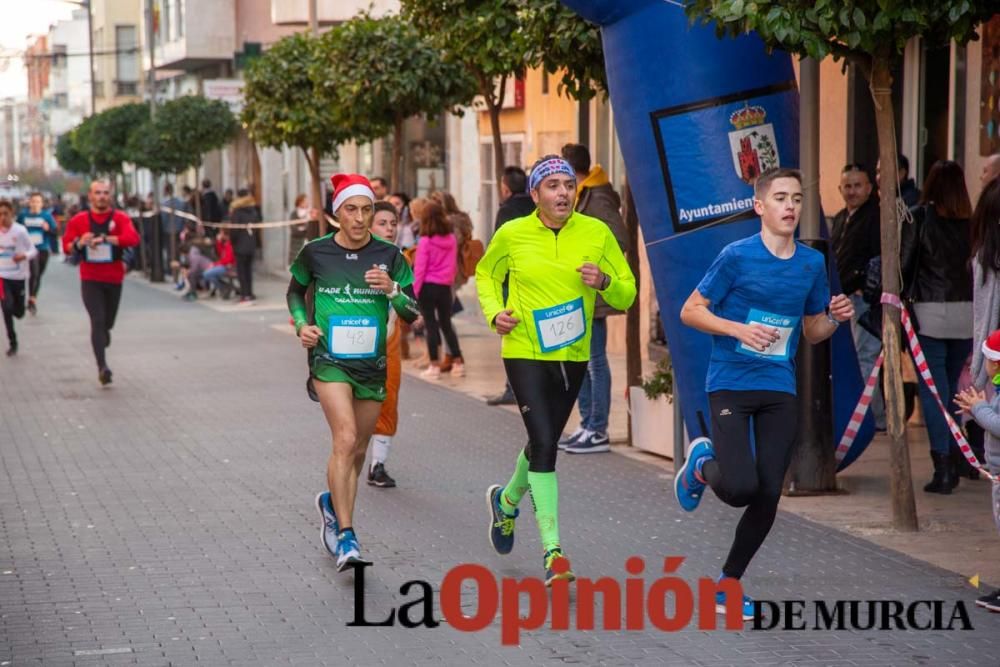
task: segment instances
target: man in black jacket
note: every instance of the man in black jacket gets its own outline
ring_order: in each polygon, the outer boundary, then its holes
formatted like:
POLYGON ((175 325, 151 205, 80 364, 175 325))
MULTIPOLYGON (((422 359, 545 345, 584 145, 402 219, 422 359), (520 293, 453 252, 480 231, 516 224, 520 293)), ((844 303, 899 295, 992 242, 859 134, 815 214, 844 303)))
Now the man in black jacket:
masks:
POLYGON ((494 234, 505 222, 529 215, 535 210, 535 204, 527 190, 527 177, 524 170, 516 166, 507 166, 501 179, 501 191, 502 201, 499 206, 496 216, 494 234))
MULTIPOLYGON (((852 321, 852 331, 862 376, 867 378, 881 349, 881 341, 858 324, 858 319, 870 309, 861 294, 869 261, 880 254, 879 198, 873 192, 871 179, 864 167, 858 164, 847 164, 842 171, 839 189, 846 205, 833 219, 831 244, 840 278, 842 290, 853 302, 855 315, 852 321)), ((884 405, 880 388, 876 387, 871 406, 878 430, 885 430, 884 405)))
MULTIPOLYGON (((909 177, 909 160, 901 152, 897 157, 897 175, 898 181, 897 196, 900 197, 908 208, 916 206, 920 198, 920 190, 916 185, 914 179, 909 177)), ((882 190, 881 175, 881 166, 879 161, 876 167, 876 182, 880 191, 882 190)))
MULTIPOLYGON (((527 190, 527 175, 522 168, 515 166, 507 166, 501 178, 501 194, 503 198, 496 215, 494 234, 505 223, 515 219, 527 216, 534 212, 535 204, 527 190)), ((512 405, 516 403, 509 382, 502 393, 488 399, 488 405, 512 405)))
MULTIPOLYGON (((202 221, 217 223, 222 221, 223 215, 222 206, 219 197, 213 189, 210 179, 204 179, 201 184, 202 188, 200 195, 201 217, 202 221)), ((217 228, 209 227, 208 232, 213 236, 217 230, 217 228)))
POLYGON ((247 225, 260 222, 261 218, 254 198, 246 188, 242 188, 237 191, 237 196, 230 205, 230 223, 242 226, 233 228, 230 235, 232 242, 236 261, 240 293, 240 305, 252 305, 256 298, 253 293, 252 285, 253 273, 253 263, 257 248, 255 230, 247 225))

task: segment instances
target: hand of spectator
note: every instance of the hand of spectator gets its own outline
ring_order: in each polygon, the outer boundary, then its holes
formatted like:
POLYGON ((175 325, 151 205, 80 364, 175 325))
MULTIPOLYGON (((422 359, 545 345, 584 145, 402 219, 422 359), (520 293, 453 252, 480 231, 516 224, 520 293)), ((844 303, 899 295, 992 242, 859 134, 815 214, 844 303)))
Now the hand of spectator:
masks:
POLYGON ((519 319, 512 316, 513 310, 509 309, 501 312, 495 316, 494 321, 496 332, 500 335, 508 335, 519 323, 519 319))
POLYGON ((303 325, 299 331, 299 336, 302 347, 309 349, 314 348, 318 343, 322 332, 316 325, 303 325))
POLYGON ((769 346, 779 339, 779 333, 777 329, 773 327, 769 327, 759 323, 755 322, 748 324, 738 324, 738 329, 735 337, 741 342, 759 352, 765 352, 769 346))
POLYGON ((837 321, 843 323, 851 320, 854 315, 854 309, 853 304, 849 298, 842 293, 833 297, 830 302, 829 307, 830 316, 837 321))
POLYGON ((955 395, 955 401, 962 411, 971 414, 972 407, 981 402, 986 400, 985 392, 978 390, 973 387, 970 387, 955 395))

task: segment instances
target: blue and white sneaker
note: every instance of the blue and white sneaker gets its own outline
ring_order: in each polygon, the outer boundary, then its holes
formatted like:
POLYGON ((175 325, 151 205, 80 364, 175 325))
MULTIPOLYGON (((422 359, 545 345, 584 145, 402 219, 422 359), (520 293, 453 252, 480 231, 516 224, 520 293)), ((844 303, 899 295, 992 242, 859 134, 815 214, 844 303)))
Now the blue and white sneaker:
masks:
POLYGON ((504 487, 496 484, 488 488, 486 496, 490 513, 489 539, 492 546, 498 554, 505 555, 510 553, 514 545, 514 532, 515 520, 519 514, 519 509, 512 515, 506 514, 500 506, 500 498, 504 487))
POLYGON ((370 564, 370 562, 362 558, 360 552, 360 546, 352 529, 347 529, 339 536, 337 546, 337 568, 340 573, 353 564, 359 563, 364 564, 370 564))
POLYGON ((587 430, 581 427, 577 429, 569 435, 562 437, 558 442, 556 447, 560 450, 565 450, 570 446, 575 444, 587 435, 587 430))
POLYGON ((550 588, 555 580, 566 580, 570 582, 574 581, 576 578, 571 568, 569 561, 562 552, 561 548, 558 546, 545 552, 543 559, 545 574, 545 585, 550 588), (558 573, 555 563, 558 561, 564 561, 562 571, 558 573))
POLYGON ((567 446, 565 450, 567 454, 586 454, 610 452, 610 440, 607 433, 588 432, 585 435, 575 442, 567 446))
POLYGON ((337 558, 337 537, 339 530, 339 525, 333 507, 330 493, 327 491, 319 493, 316 497, 316 505, 321 517, 321 539, 324 546, 331 556, 337 558))
MULTIPOLYGON (((754 619, 755 606, 753 599, 746 595, 743 595, 742 602, 742 621, 750 621, 754 619)), ((718 615, 726 615, 726 594, 719 590, 716 594, 716 611, 718 615)))
POLYGON ((702 459, 714 458, 714 451, 710 440, 704 437, 700 437, 689 443, 686 454, 686 458, 684 463, 675 475, 674 484, 675 495, 682 509, 688 512, 694 511, 699 506, 706 484, 698 479, 695 473, 702 459))

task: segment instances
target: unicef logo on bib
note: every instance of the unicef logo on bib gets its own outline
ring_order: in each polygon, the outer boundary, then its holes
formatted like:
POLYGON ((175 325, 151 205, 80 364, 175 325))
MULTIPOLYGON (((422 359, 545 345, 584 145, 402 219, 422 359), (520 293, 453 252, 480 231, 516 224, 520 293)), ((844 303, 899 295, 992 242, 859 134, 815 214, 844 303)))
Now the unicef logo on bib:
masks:
POLYGON ((755 323, 774 328, 778 330, 778 339, 762 352, 741 343, 737 346, 736 351, 743 354, 772 361, 787 361, 790 357, 790 340, 793 334, 798 328, 800 317, 781 315, 766 312, 751 308, 746 321, 747 325, 755 323))
POLYGON ((329 354, 335 358, 373 358, 377 356, 380 330, 376 319, 368 316, 331 316, 328 321, 329 327, 329 354))

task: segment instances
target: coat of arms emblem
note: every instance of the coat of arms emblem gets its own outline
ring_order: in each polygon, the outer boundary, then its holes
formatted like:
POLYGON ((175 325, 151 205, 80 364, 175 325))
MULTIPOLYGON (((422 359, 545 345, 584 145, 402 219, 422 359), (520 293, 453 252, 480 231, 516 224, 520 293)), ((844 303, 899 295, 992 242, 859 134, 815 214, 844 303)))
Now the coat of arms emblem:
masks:
POLYGON ((737 174, 745 183, 752 184, 761 173, 779 166, 779 158, 773 125, 765 122, 766 110, 760 106, 751 106, 747 102, 744 107, 730 114, 730 122, 736 129, 728 133, 734 167, 737 174))

